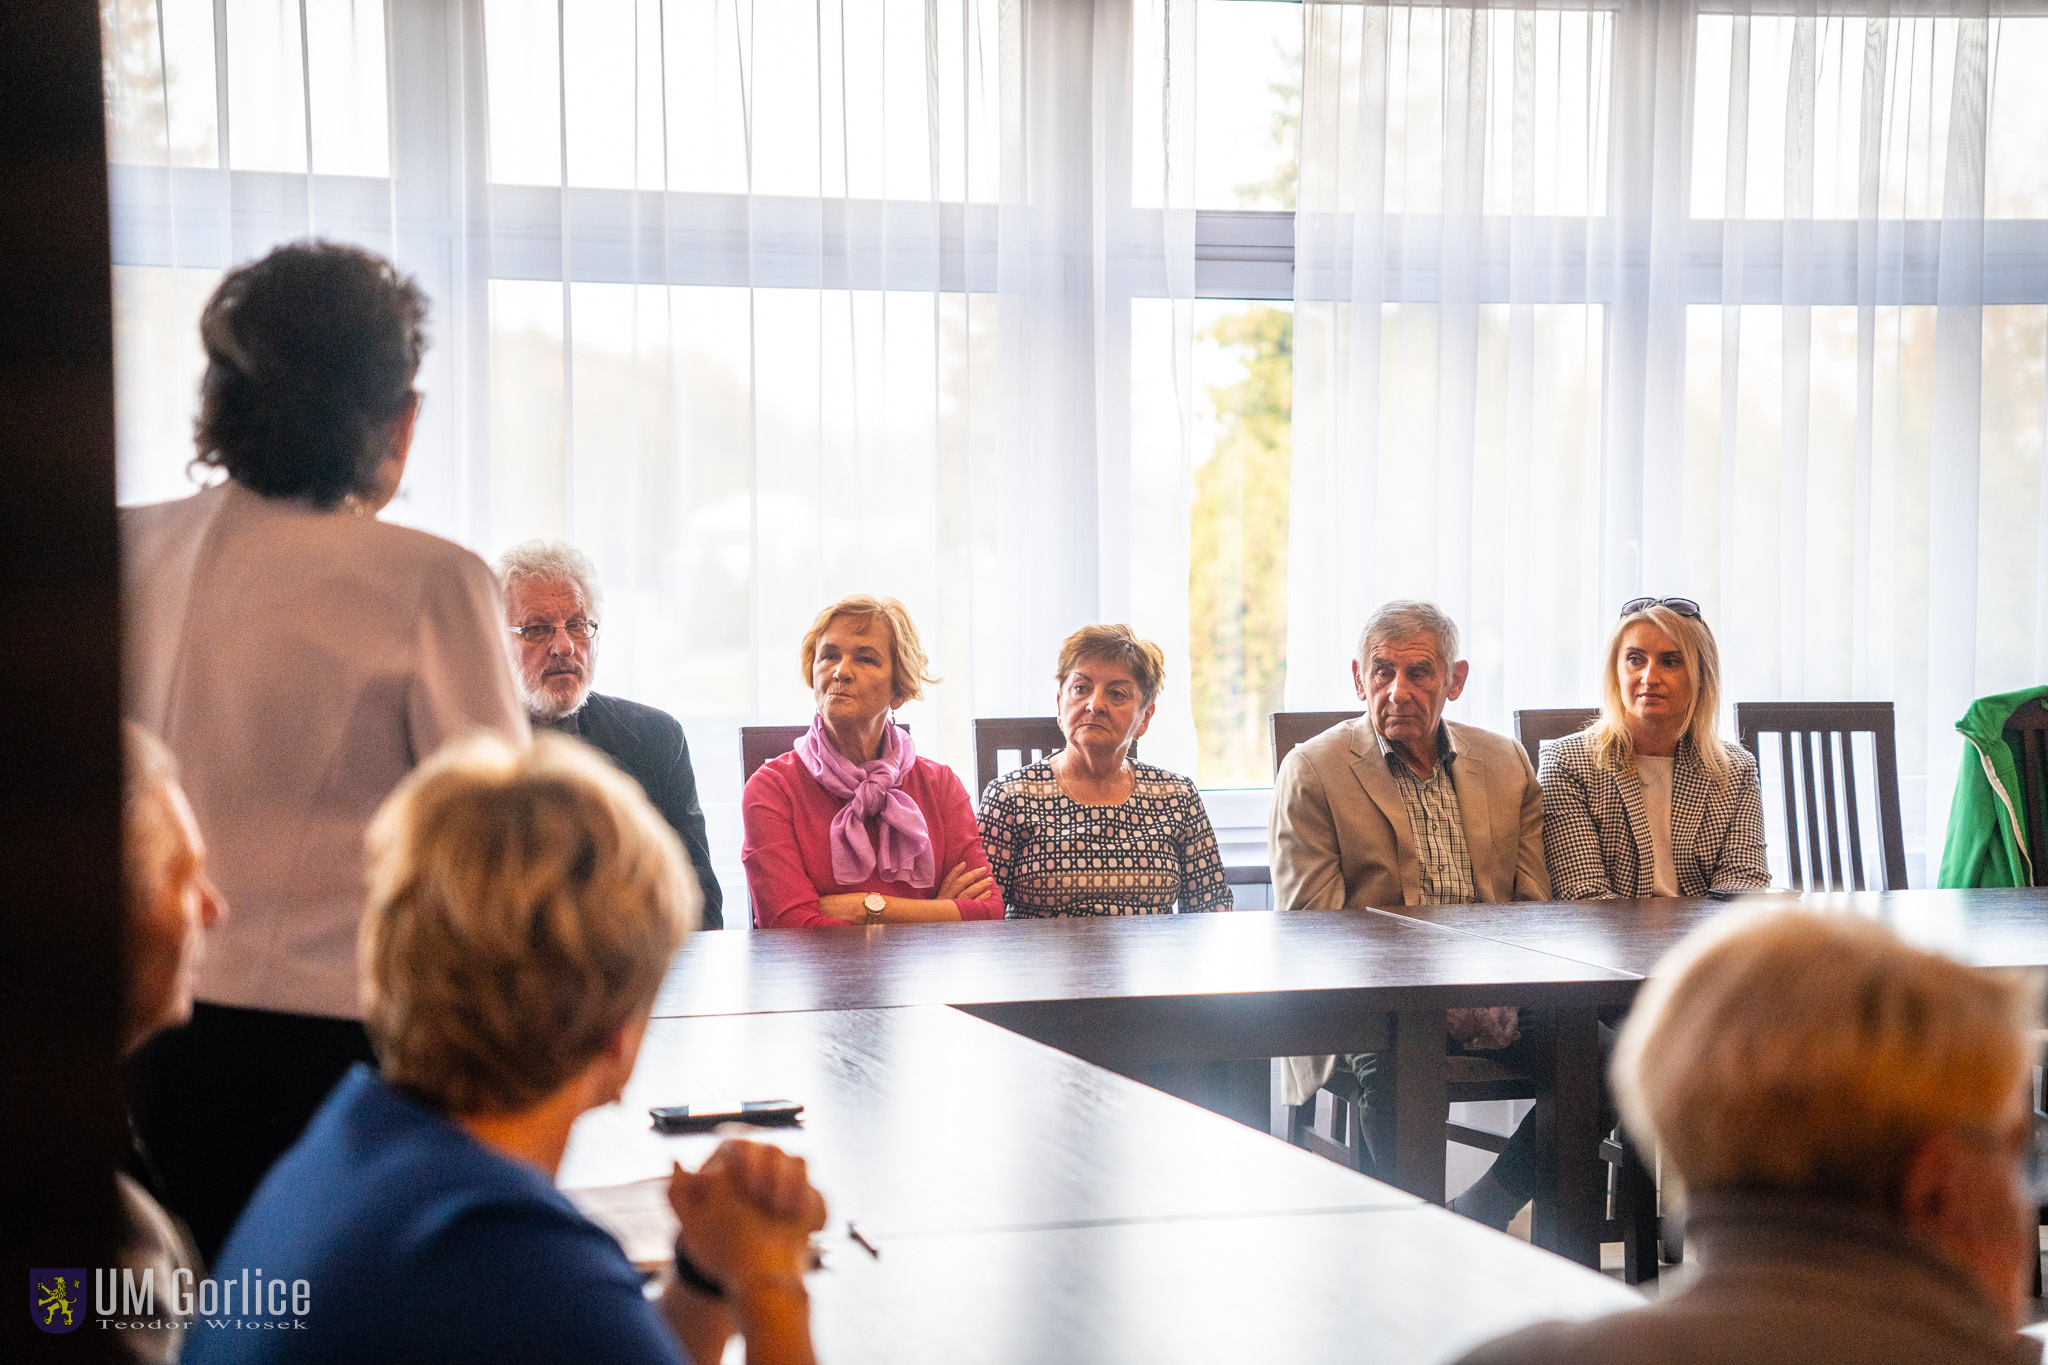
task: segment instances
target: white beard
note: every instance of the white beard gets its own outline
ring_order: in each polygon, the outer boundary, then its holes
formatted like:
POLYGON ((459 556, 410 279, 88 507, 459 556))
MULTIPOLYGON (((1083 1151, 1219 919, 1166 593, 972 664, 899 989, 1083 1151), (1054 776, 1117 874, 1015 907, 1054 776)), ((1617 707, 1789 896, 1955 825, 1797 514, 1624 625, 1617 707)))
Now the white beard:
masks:
POLYGON ((585 678, 568 704, 563 705, 547 692, 529 687, 522 678, 520 688, 522 699, 531 720, 540 723, 555 723, 575 713, 586 701, 591 689, 591 682, 585 678))

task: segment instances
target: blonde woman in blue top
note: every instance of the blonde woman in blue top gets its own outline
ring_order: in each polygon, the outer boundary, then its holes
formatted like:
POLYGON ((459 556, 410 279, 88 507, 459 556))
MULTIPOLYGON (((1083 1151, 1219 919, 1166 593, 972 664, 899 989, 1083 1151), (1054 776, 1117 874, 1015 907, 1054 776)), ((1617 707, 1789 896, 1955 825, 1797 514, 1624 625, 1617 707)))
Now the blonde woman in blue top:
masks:
POLYGON ((694 1173, 673 1167, 667 1197, 678 1224, 673 1275, 656 1303, 612 1235, 587 1219, 554 1185, 577 1116, 620 1099, 647 1031, 655 994, 701 899, 680 841, 634 780, 580 741, 544 734, 528 749, 486 736, 445 747, 402 782, 371 823, 360 955, 366 1028, 376 1044, 378 1069, 357 1066, 335 1087, 300 1139, 270 1170, 230 1235, 212 1275, 220 1286, 245 1285, 238 1310, 223 1289, 217 1318, 204 1297, 183 1359, 187 1365, 505 1365, 509 1362, 605 1361, 608 1365, 714 1365, 738 1331, 752 1365, 815 1365, 804 1276, 827 1210, 801 1159, 761 1143, 725 1142, 694 1173))

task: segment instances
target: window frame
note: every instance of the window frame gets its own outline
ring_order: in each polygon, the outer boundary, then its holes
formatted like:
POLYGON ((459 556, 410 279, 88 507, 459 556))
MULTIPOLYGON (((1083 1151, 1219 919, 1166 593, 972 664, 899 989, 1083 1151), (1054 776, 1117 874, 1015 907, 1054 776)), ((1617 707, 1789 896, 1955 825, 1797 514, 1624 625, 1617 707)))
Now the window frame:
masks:
MULTIPOLYGON (((421 383, 450 397, 427 406, 423 436, 456 452, 458 536, 465 537, 488 516, 490 468, 474 432, 489 430, 489 392, 478 357, 490 344, 481 300, 494 279, 847 288, 879 287, 881 280, 848 279, 838 251, 849 222, 887 222, 896 241, 923 242, 890 266, 890 287, 960 292, 992 292, 991 252, 968 249, 994 240, 997 206, 983 203, 805 199, 489 184, 481 0, 450 0, 448 4, 387 6, 387 93, 390 128, 447 128, 445 138, 393 138, 390 178, 109 163, 116 266, 220 268, 255 244, 297 234, 310 219, 321 233, 401 256, 453 313, 427 360, 421 383), (815 222, 765 253, 745 230, 749 212, 815 222), (483 217, 456 215, 463 204, 488 207, 483 217), (693 225, 684 235, 661 230, 674 222, 693 225), (573 251, 562 223, 577 224, 573 251)), ((1602 218, 1535 219, 1532 277, 1549 292, 1509 299, 1507 234, 1490 231, 1478 302, 1602 305, 1605 347, 1652 333, 1653 310, 1724 304, 1781 305, 1788 244, 1812 264, 1802 306, 1935 304, 1944 224, 1934 220, 1880 220, 1875 241, 1887 268, 1870 272, 1864 232, 1854 220, 1703 219, 1690 216, 1694 20, 1703 13, 1801 14, 1804 0, 1698 0, 1682 9, 1683 33, 1671 33, 1673 7, 1650 0, 1520 0, 1514 7, 1615 13, 1608 147, 1609 213, 1602 218), (1688 51, 1677 166, 1679 280, 1677 296, 1652 303, 1643 234, 1654 211, 1643 195, 1658 148, 1629 115, 1652 105, 1654 54, 1675 36, 1688 51)), ((1194 296, 1249 301, 1295 298, 1295 213, 1285 210, 1194 210, 1194 296)), ((1982 303, 2048 306, 2048 220, 1990 219, 1982 223, 1982 303)), ((1129 376, 1129 304, 1138 297, 1169 297, 1164 256, 1152 251, 1117 260, 1106 281, 1113 371, 1129 376)), ((1130 240, 1159 242, 1161 211, 1130 206, 1129 137, 1133 113, 1126 102, 1102 183, 1119 188, 1121 203, 1105 206, 1131 228, 1130 240)), ((1226 843, 1248 842, 1255 789, 1218 789, 1211 806, 1226 843)), ((1412 264, 1390 296, 1424 303, 1442 296, 1427 262, 1412 264)), ((1999 17, 2048 17, 2048 0, 2007 0, 1999 17)))

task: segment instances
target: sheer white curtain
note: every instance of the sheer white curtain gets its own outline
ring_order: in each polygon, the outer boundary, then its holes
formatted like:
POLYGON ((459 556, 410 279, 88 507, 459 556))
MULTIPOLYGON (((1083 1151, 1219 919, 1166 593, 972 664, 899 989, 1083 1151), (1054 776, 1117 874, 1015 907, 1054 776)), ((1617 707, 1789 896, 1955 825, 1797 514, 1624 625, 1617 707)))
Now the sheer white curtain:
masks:
POLYGON ((1500 729, 1517 707, 1589 704, 1598 697, 1598 650, 1620 601, 1645 592, 1698 598, 1721 641, 1727 700, 1873 698, 1897 703, 1910 856, 1917 885, 1938 857, 1959 746, 1951 726, 1973 696, 2048 680, 2048 470, 2042 458, 2048 311, 2048 108, 2034 79, 2048 53, 2048 20, 1981 3, 1716 7, 1644 2, 1578 9, 1307 4, 1296 288, 1297 350, 1287 703, 1306 708, 1349 700, 1345 664, 1360 620, 1379 600, 1433 596, 1467 627, 1474 680, 1455 712, 1500 729))
MULTIPOLYGON (((1476 674, 1458 715, 1503 728, 1516 707, 1585 703, 1614 607, 1639 591, 1698 597, 1723 643, 1729 699, 1880 697, 1898 703, 1911 862, 1938 848, 1959 745, 1950 727, 1969 697, 2048 678, 2048 107, 2030 73, 2048 64, 2048 17, 1997 4, 1539 3, 1520 7, 1162 0, 105 0, 125 502, 181 493, 199 360, 192 320, 221 268, 311 231, 389 252, 436 303, 421 443, 397 516, 491 553, 526 535, 569 535, 597 555, 610 588, 600 685, 673 710, 691 733, 722 858, 736 851, 737 725, 807 714, 793 646, 813 609, 846 590, 891 591, 911 603, 946 682, 907 716, 926 749, 965 768, 971 716, 1043 713, 1056 641, 1084 620, 1127 620, 1168 647, 1170 680, 1190 679, 1191 634, 1216 661, 1203 724, 1235 728, 1216 771, 1251 780, 1279 668, 1251 657, 1280 628, 1259 584, 1286 571, 1285 705, 1342 705, 1352 636, 1372 605, 1399 594, 1436 597, 1466 625, 1476 674), (1249 484, 1209 510, 1206 571, 1191 588, 1190 488, 1219 485, 1215 318, 1290 292, 1293 330, 1266 338, 1259 380, 1292 363, 1292 426, 1265 432, 1261 468, 1287 468, 1289 516, 1269 526, 1249 484), (1235 89, 1293 61, 1243 48, 1249 10, 1300 16, 1300 159, 1220 111, 1288 110, 1235 89)), ((1170 686, 1146 755, 1195 772, 1193 686, 1170 686)))
MULTIPOLYGON (((607 593, 598 685, 675 712, 690 736, 718 859, 737 877, 738 725, 809 715, 796 645, 816 609, 852 590, 903 597, 944 681, 904 714, 922 748, 972 777, 970 717, 1048 712, 1057 642, 1085 621, 1126 620, 1168 645, 1176 676, 1187 676, 1187 311, 1133 341, 1132 297, 1193 295, 1189 85, 1136 88, 1136 45, 1191 40, 1193 0, 104 0, 119 302, 123 502, 187 493, 198 308, 223 268, 308 233, 360 242, 417 276, 434 301, 423 426, 395 517, 491 554, 527 536, 567 536, 597 558, 607 593), (1168 374, 1179 437, 1133 429, 1133 372, 1168 374), (1159 167, 1164 206, 1133 207, 1133 159, 1159 167)), ((1146 743, 1148 758, 1192 770, 1193 726, 1182 688, 1146 743)))
POLYGON ((1571 693, 1598 628, 1586 607, 1597 597, 1603 417, 1609 395, 1641 386, 1641 373, 1609 373, 1608 333, 1616 289, 1609 175, 1614 18, 1610 13, 1307 5, 1296 275, 1295 459, 1290 573, 1288 705, 1304 708, 1349 697, 1348 667, 1358 626, 1378 602, 1407 595, 1437 599, 1466 630, 1476 673, 1462 708, 1480 723, 1498 724, 1510 694, 1571 693))

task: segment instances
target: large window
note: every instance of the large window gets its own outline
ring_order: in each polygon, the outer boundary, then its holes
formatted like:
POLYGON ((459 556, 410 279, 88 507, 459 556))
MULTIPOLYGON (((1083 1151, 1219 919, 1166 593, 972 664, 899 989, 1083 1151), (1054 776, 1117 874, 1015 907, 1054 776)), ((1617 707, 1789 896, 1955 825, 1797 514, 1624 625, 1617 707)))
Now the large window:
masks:
POLYGON ((992 201, 997 190, 999 109, 994 98, 996 7, 992 0, 957 0, 928 9, 921 0, 741 0, 737 3, 653 3, 631 0, 484 0, 492 180, 503 184, 560 185, 565 158, 569 185, 736 195, 958 201, 992 201))
POLYGON ((1187 487, 1189 675, 1186 684, 1198 741, 1196 776, 1205 788, 1260 787, 1271 781, 1269 716, 1281 707, 1285 677, 1288 492, 1290 484, 1293 319, 1291 301, 1202 300, 1193 307, 1192 366, 1182 382, 1192 390, 1191 412, 1183 419, 1173 360, 1174 306, 1168 299, 1140 299, 1133 303, 1133 353, 1151 363, 1134 365, 1131 435, 1134 458, 1154 488, 1179 492, 1183 422, 1190 453, 1187 487))
POLYGON ((1294 204, 1302 71, 1302 27, 1300 6, 1280 0, 1196 0, 1178 5, 1143 5, 1137 10, 1133 119, 1168 123, 1165 137, 1133 137, 1131 203, 1146 209, 1167 205, 1167 163, 1173 155, 1188 157, 1192 193, 1184 202, 1199 210, 1292 210, 1294 204))
MULTIPOLYGON (((1643 590, 1699 597, 1723 643, 1727 697, 1895 700, 1915 879, 1928 878, 1959 753, 1951 724, 1971 697, 2048 678, 2048 99, 2037 90, 2048 17, 1969 18, 1896 2, 1879 14, 1642 0, 1507 8, 1244 0, 1110 0, 1003 8, 991 0, 424 0, 105 0, 124 502, 186 489, 197 308, 224 267, 308 231, 390 252, 430 290, 437 313, 420 450, 397 516, 491 553, 526 535, 570 535, 597 554, 611 600, 600 684, 674 710, 689 727, 720 847, 736 847, 737 725, 808 710, 789 651, 817 605, 855 588, 902 595, 926 631, 945 684, 908 716, 922 746, 968 772, 971 717, 1045 713, 1057 640, 1084 620, 1127 619, 1168 648, 1170 684, 1145 752, 1217 791, 1268 784, 1270 712, 1353 705, 1346 664, 1362 616, 1391 596, 1434 597, 1463 622, 1474 674, 1454 717, 1505 730, 1516 707, 1587 704, 1615 604, 1643 590)), ((1249 854, 1264 810, 1220 793, 1211 804, 1249 854)))
POLYGON ((1959 751, 1951 727, 1970 698, 2048 679, 2048 475, 2042 431, 2048 305, 2048 104, 2032 75, 2048 51, 2048 18, 1888 14, 1701 14, 1697 21, 1689 199, 1695 252, 1684 314, 1686 561, 1694 584, 1719 613, 1728 689, 1735 699, 1872 697, 1897 703, 1907 831, 1916 884, 1930 884, 1959 751))
POLYGON ((1286 665, 1287 546, 1292 428, 1293 314, 1287 275, 1260 272, 1291 257, 1302 78, 1302 25, 1299 5, 1261 0, 1196 0, 1188 5, 1139 7, 1133 122, 1163 123, 1165 136, 1133 138, 1131 201, 1137 208, 1192 207, 1197 213, 1195 299, 1141 296, 1132 303, 1132 448, 1187 507, 1187 689, 1196 739, 1194 775, 1207 788, 1264 787, 1272 780, 1269 716, 1283 705, 1286 665), (1169 180, 1171 156, 1190 161, 1169 180), (1261 245, 1282 240, 1282 253, 1261 245))

